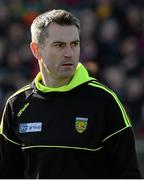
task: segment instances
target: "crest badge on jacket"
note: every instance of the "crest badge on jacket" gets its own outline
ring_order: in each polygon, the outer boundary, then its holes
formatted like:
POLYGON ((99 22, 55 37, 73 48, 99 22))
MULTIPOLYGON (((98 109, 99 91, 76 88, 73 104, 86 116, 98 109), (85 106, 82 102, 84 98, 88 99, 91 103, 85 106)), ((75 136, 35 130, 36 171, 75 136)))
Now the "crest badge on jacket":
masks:
POLYGON ((89 118, 80 117, 76 117, 75 126, 75 127, 77 131, 77 132, 82 133, 87 129, 88 119, 89 118))

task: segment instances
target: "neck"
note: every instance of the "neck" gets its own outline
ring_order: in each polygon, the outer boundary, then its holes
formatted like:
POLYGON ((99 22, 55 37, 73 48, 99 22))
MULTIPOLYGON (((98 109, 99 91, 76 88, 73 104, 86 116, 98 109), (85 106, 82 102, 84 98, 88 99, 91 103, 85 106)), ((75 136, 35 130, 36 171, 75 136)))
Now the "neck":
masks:
POLYGON ((65 77, 61 78, 63 77, 58 77, 50 73, 47 68, 45 64, 42 59, 40 60, 39 61, 39 65, 42 76, 42 81, 45 86, 52 87, 60 87, 65 85, 69 83, 72 77, 65 77))
POLYGON ((44 76, 46 75, 42 73, 42 81, 45 86, 56 88, 54 87, 60 87, 65 85, 69 83, 71 79, 69 78, 60 78, 62 79, 58 78, 60 79, 50 76, 51 75, 44 76))

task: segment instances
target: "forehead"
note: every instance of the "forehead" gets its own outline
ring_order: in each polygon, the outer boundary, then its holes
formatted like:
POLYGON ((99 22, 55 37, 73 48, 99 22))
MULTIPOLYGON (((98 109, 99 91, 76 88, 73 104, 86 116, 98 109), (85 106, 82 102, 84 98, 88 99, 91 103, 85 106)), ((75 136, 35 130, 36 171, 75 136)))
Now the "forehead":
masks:
POLYGON ((54 41, 60 41, 64 42, 76 40, 79 40, 79 32, 78 28, 74 25, 60 25, 55 23, 51 23, 48 28, 48 37, 46 39, 53 42, 54 41))

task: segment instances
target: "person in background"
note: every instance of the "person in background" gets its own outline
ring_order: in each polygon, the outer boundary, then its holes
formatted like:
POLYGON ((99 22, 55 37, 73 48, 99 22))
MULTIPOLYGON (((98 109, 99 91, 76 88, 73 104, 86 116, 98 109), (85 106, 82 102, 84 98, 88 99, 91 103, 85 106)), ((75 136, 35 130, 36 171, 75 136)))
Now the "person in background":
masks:
POLYGON ((90 77, 85 67, 80 62, 80 23, 77 17, 67 11, 60 9, 49 11, 41 14, 35 18, 31 26, 31 35, 32 39, 30 46, 33 54, 37 60, 40 70, 33 82, 20 89, 7 99, 0 125, 0 178, 31 178, 35 179, 52 178, 96 178, 133 178, 137 179, 141 177, 137 162, 137 158, 135 148, 135 141, 132 127, 127 114, 121 102, 115 93, 110 89, 93 77, 90 77))

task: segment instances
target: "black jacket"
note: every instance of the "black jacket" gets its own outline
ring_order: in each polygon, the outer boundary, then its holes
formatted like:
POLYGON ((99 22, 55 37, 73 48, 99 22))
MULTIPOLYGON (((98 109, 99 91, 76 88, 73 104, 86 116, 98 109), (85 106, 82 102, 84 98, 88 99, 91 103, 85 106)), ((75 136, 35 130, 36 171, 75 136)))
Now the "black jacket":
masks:
POLYGON ((141 178, 137 163, 133 131, 128 117, 119 99, 114 92, 94 79, 89 77, 87 72, 83 66, 80 63, 70 84, 59 88, 49 88, 42 85, 40 81, 42 76, 39 73, 38 75, 33 83, 21 89, 9 98, 6 104, 1 122, 0 151, 0 177, 5 178, 84 178, 136 178, 141 178))

